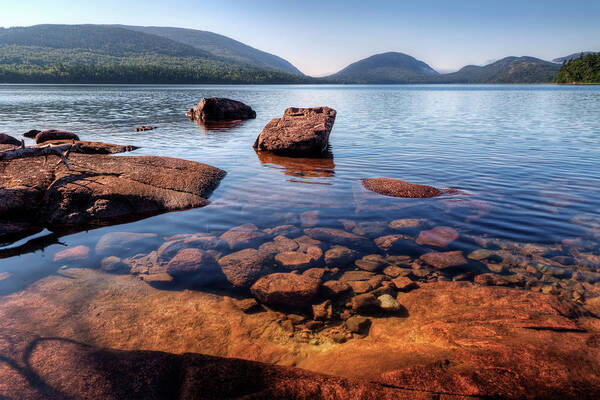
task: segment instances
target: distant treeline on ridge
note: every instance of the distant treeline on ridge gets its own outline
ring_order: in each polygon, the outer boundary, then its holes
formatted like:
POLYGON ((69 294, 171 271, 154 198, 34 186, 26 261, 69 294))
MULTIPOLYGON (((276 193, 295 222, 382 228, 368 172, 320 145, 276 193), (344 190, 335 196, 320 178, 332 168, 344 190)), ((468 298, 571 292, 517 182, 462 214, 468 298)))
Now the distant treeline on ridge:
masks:
POLYGON ((365 84, 451 83, 549 83, 598 82, 598 56, 593 54, 561 64, 530 57, 507 57, 485 66, 469 65, 454 73, 440 74, 425 63, 406 54, 394 52, 379 54, 358 61, 330 76, 319 78, 306 76, 290 63, 282 58, 251 47, 227 37, 210 32, 182 28, 109 25, 37 25, 29 27, 0 28, 0 83, 59 83, 204 84, 284 84, 324 83, 365 84))

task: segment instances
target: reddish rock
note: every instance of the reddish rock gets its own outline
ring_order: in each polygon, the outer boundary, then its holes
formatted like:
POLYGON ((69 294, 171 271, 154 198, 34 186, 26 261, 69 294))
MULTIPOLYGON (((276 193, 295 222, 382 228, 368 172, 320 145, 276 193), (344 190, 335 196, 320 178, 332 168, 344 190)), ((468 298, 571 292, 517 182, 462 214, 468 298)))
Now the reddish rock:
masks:
POLYGON ((318 280, 321 281, 323 278, 328 272, 328 270, 324 268, 310 268, 305 271, 302 274, 318 280))
POLYGON ((0 133, 0 144, 16 146, 20 146, 21 142, 17 139, 9 135, 2 133, 0 133))
POLYGON ((385 259, 381 255, 377 254, 372 254, 364 256, 360 259, 355 261, 355 265, 359 268, 367 271, 374 272, 381 270, 387 263, 385 259))
POLYGON ((461 266, 467 264, 467 260, 463 257, 462 251, 453 251, 449 252, 436 252, 426 253, 419 258, 426 263, 438 269, 443 269, 453 267, 461 266))
POLYGON ((371 319, 361 316, 354 316, 349 318, 344 322, 349 330, 354 333, 364 334, 368 332, 368 330, 371 325, 371 319))
POLYGON ((332 304, 330 300, 326 300, 326 301, 320 304, 314 305, 312 307, 313 313, 313 317, 315 320, 324 321, 331 320, 333 316, 333 311, 332 304))
POLYGON ((336 297, 344 294, 350 292, 351 288, 347 283, 335 280, 331 280, 323 283, 322 287, 322 291, 328 296, 336 297))
POLYGON ((208 250, 222 249, 227 246, 224 242, 217 238, 217 237, 199 233, 197 234, 185 235, 176 239, 167 241, 161 245, 157 251, 160 259, 164 260, 168 260, 170 259, 181 250, 188 248, 194 248, 208 250))
POLYGON ((19 339, 10 336, 0 344, 0 358, 10 360, 11 367, 0 368, 0 397, 27 400, 52 399, 101 399, 110 400, 133 399, 273 399, 322 400, 352 399, 369 400, 393 400, 405 398, 410 392, 363 380, 330 376, 300 369, 231 358, 215 357, 196 353, 174 354, 166 352, 137 350, 129 351, 93 347, 65 338, 47 338, 21 334, 19 339))
POLYGON ((363 294, 359 294, 353 297, 351 301, 352 310, 358 313, 372 314, 376 313, 380 311, 380 303, 374 295, 370 293, 363 294))
POLYGON ((79 137, 75 134, 71 132, 56 130, 46 130, 39 133, 35 136, 35 140, 37 144, 55 140, 72 140, 79 141, 79 137))
POLYGON ((443 226, 439 227, 436 227, 430 230, 421 231, 416 241, 417 244, 422 245, 426 245, 438 247, 445 247, 459 237, 459 235, 456 230, 450 227, 443 226))
POLYGON ((413 281, 409 278, 407 277, 399 276, 392 280, 392 281, 394 285, 399 291, 406 292, 410 291, 414 289, 419 288, 418 287, 417 283, 413 281))
POLYGON ((221 235, 220 239, 227 243, 232 250, 235 250, 250 247, 254 247, 267 239, 268 235, 258 230, 256 226, 252 224, 245 224, 230 229, 221 235))
POLYGON ((199 277, 202 275, 203 280, 210 281, 215 279, 219 271, 219 267, 213 256, 206 251, 200 250, 201 249, 188 248, 180 251, 170 260, 167 266, 167 273, 175 278, 199 277))
POLYGON ((239 309, 245 313, 249 313, 258 308, 259 305, 255 298, 248 298, 246 299, 234 300, 234 303, 239 309))
POLYGON ((89 247, 81 245, 77 246, 60 251, 55 254, 53 259, 55 262, 59 262, 78 261, 87 259, 89 255, 90 249, 89 247))
POLYGON ((394 265, 391 265, 385 268, 384 267, 383 273, 388 276, 395 278, 399 276, 405 276, 410 273, 410 270, 406 268, 402 268, 394 265))
POLYGON ((346 245, 364 245, 366 240, 366 239, 360 236, 342 230, 330 228, 310 228, 304 230, 305 234, 314 239, 324 241, 331 243, 346 245))
POLYGON ((376 276, 376 274, 372 272, 362 270, 358 270, 356 271, 347 271, 343 273, 339 280, 344 282, 353 281, 368 280, 376 276))
POLYGON ((198 104, 193 108, 189 109, 186 115, 190 120, 194 120, 200 122, 223 121, 232 120, 243 120, 256 118, 256 113, 252 108, 241 102, 225 98, 202 98, 198 104))
POLYGON ((381 250, 387 253, 401 252, 408 250, 412 251, 418 248, 411 237, 400 234, 393 234, 379 237, 374 240, 375 245, 381 250))
POLYGON ((370 178, 362 180, 363 185, 366 189, 377 193, 383 195, 395 197, 410 198, 430 198, 442 195, 442 192, 438 189, 431 186, 415 184, 395 179, 387 178, 370 178))
POLYGON ((298 251, 306 252, 309 248, 315 246, 317 247, 321 245, 321 241, 317 240, 314 239, 308 236, 305 235, 300 237, 293 239, 299 244, 298 251))
POLYGON ((327 107, 319 107, 317 108, 290 108, 286 109, 282 118, 276 118, 270 121, 264 128, 257 138, 254 144, 254 149, 262 151, 270 151, 275 153, 296 155, 321 153, 327 148, 329 136, 335 120, 336 115, 336 111, 327 107))
POLYGON ((271 272, 273 268, 273 263, 271 255, 259 251, 254 249, 244 249, 220 258, 218 261, 222 271, 230 283, 237 287, 250 287, 258 278, 271 272))
POLYGON ((424 219, 398 219, 390 222, 388 226, 392 229, 399 229, 412 228, 417 227, 425 223, 427 221, 424 219))
POLYGON ((294 251, 289 251, 281 253, 275 255, 275 260, 284 267, 291 270, 299 268, 307 268, 310 264, 312 262, 312 258, 308 254, 300 252, 294 251))
POLYGON ((508 280, 501 276, 491 273, 487 273, 483 274, 476 275, 473 279, 474 283, 485 286, 507 286, 511 283, 508 280))
POLYGON ((301 230, 294 225, 288 224, 284 225, 282 225, 271 228, 267 228, 263 230, 266 233, 270 235, 284 235, 288 237, 295 237, 302 232, 301 231, 301 230))
POLYGON ((289 273, 276 273, 262 277, 252 285, 251 291, 258 300, 265 304, 289 306, 294 307, 301 307, 309 305, 316 296, 318 292, 320 284, 319 280, 308 277, 308 276, 289 273))
POLYGON ((374 288, 370 281, 347 281, 346 283, 351 287, 353 292, 356 294, 361 294, 366 293, 374 289, 374 288))
POLYGON ((343 246, 335 245, 325 252, 325 264, 329 266, 337 266, 342 267, 353 263, 357 257, 358 257, 359 253, 353 250, 343 246))
POLYGON ((293 252, 299 248, 299 244, 294 240, 288 238, 284 236, 278 236, 272 241, 264 243, 259 246, 259 250, 265 252, 272 254, 287 252, 293 252))
POLYGON ((85 229, 91 225, 130 221, 164 212, 208 205, 207 198, 225 175, 224 171, 204 164, 171 158, 146 156, 138 157, 117 157, 102 155, 73 154, 69 156, 70 170, 55 156, 43 157, 29 157, 0 162, 0 216, 21 217, 53 229, 67 226, 73 229, 85 229))

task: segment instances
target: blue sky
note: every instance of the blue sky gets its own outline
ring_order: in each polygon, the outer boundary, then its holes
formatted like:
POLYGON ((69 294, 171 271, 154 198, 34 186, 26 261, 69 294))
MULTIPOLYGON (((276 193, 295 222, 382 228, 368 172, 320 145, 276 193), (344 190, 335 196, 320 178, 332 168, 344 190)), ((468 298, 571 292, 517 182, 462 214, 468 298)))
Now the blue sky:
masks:
POLYGON ((176 26, 213 31, 286 58, 307 74, 320 75, 337 71, 352 62, 373 54, 389 51, 400 51, 411 55, 442 71, 455 70, 467 64, 479 64, 511 55, 529 55, 545 59, 550 59, 583 50, 600 50, 600 0, 574 1, 536 0, 506 1, 476 0, 433 1, 333 0, 272 1, 268 0, 239 1, 227 0, 212 1, 194 0, 165 1, 147 0, 104 0, 100 1, 68 0, 0 0, 0 26, 25 26, 42 23, 116 23, 140 25, 176 26))

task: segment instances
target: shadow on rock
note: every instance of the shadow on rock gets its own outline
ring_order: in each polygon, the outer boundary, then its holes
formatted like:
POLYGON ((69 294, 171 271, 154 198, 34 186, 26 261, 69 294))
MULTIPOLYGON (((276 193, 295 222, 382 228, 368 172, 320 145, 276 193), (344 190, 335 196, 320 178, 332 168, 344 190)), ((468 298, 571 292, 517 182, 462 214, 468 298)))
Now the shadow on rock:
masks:
POLYGON ((0 338, 0 381, 0 397, 27 399, 63 399, 86 398, 119 399, 129 398, 162 399, 280 398, 291 399, 335 399, 339 398, 382 399, 404 398, 407 393, 403 390, 356 379, 349 379, 324 375, 298 369, 236 359, 232 359, 189 353, 179 355, 155 351, 124 351, 92 347, 66 338, 50 338, 32 337, 22 333, 5 332, 0 338))

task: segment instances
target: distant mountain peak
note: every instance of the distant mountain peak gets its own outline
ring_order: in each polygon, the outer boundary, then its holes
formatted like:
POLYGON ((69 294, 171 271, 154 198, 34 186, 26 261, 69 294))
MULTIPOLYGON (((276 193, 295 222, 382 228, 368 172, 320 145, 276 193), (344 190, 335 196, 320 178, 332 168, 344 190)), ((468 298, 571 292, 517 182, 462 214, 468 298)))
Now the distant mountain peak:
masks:
POLYGON ((331 75, 326 79, 337 81, 356 81, 360 83, 408 83, 412 81, 422 79, 423 77, 440 75, 439 73, 422 61, 418 60, 411 56, 400 52, 385 52, 368 57, 353 63, 335 74, 331 75))

